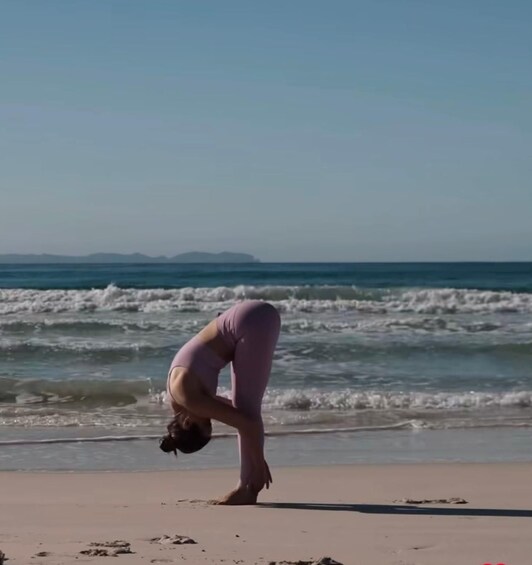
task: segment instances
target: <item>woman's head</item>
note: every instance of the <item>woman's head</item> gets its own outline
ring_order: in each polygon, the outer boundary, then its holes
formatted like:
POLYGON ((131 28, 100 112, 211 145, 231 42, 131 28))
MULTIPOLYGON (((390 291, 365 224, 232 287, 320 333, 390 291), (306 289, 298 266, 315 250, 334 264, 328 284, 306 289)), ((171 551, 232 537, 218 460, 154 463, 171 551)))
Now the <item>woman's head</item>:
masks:
POLYGON ((193 420, 187 415, 180 413, 175 415, 167 427, 168 433, 160 439, 160 449, 165 452, 173 452, 177 457, 177 450, 186 453, 192 453, 200 450, 211 440, 212 428, 210 420, 202 420, 201 422, 193 420))

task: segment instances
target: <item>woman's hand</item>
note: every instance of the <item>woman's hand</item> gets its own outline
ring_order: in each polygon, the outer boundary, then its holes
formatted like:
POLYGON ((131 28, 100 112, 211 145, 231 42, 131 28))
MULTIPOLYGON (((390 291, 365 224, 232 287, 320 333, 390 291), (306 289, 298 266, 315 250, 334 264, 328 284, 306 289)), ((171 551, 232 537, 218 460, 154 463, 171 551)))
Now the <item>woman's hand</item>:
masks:
POLYGON ((254 469, 253 474, 250 479, 246 486, 258 494, 265 486, 267 490, 272 482, 273 482, 270 470, 268 464, 262 457, 262 461, 256 469, 254 469))
POLYGON ((271 482, 271 475, 264 458, 263 444, 264 440, 262 419, 258 418, 253 418, 248 420, 245 426, 239 430, 241 437, 241 448, 242 468, 244 473, 241 477, 241 484, 247 486, 255 492, 259 492, 271 482))
POLYGON ((273 482, 273 479, 271 473, 271 472, 267 463, 265 459, 264 461, 265 469, 267 481, 266 482, 266 488, 269 489, 270 484, 274 483, 273 482))

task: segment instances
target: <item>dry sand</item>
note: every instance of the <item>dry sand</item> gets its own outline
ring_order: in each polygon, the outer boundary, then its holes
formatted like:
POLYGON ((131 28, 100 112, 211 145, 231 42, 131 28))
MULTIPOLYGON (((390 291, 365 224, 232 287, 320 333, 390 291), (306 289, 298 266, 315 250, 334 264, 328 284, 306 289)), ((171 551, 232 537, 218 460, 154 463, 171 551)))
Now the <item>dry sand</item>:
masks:
POLYGON ((0 549, 7 557, 6 565, 93 563, 120 563, 130 565, 154 563, 263 564, 286 561, 311 561, 326 555, 345 565, 474 565, 492 564, 525 565, 532 564, 532 464, 419 464, 413 465, 360 465, 331 467, 274 469, 274 485, 255 507, 219 507, 201 502, 225 492, 235 479, 236 470, 135 473, 0 473, 0 549), (187 536, 198 543, 171 543, 179 539, 173 536, 187 536), (449 504, 440 499, 463 498, 467 504, 449 504), (119 550, 116 557, 98 556, 119 550), (410 499, 419 503, 398 502, 410 499))

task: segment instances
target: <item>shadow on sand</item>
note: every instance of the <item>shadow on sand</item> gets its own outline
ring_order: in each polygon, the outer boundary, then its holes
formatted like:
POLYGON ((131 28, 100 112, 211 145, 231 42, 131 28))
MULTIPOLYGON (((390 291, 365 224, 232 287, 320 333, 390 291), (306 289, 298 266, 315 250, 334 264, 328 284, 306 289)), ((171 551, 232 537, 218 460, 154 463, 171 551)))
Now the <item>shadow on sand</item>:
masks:
POLYGON ((288 502, 284 503, 258 503, 257 507, 266 508, 310 510, 354 512, 373 514, 436 516, 462 516, 485 517, 519 517, 532 518, 532 510, 506 509, 472 508, 460 508, 422 507, 411 505, 352 504, 328 503, 299 503, 288 502))

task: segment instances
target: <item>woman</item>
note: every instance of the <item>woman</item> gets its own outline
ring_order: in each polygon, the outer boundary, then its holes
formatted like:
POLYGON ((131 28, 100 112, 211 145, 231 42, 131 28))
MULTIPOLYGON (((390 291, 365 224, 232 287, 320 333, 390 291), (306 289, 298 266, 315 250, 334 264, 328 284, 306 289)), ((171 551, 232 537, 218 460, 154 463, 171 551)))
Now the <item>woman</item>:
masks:
POLYGON ((264 432, 261 411, 262 399, 268 382, 274 351, 280 331, 280 318, 278 312, 271 304, 259 301, 244 301, 227 310, 212 321, 178 351, 170 367, 167 390, 175 416, 167 427, 169 433, 162 438, 160 446, 163 451, 176 453, 177 449, 185 453, 192 453, 204 447, 210 440, 212 431, 211 418, 238 429, 240 464, 240 479, 236 488, 218 500, 219 504, 255 504, 258 493, 272 482, 270 471, 264 457, 264 432), (219 373, 231 361, 232 402, 216 395, 219 373))

